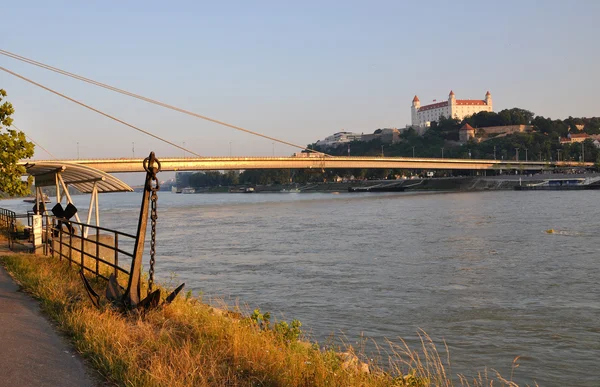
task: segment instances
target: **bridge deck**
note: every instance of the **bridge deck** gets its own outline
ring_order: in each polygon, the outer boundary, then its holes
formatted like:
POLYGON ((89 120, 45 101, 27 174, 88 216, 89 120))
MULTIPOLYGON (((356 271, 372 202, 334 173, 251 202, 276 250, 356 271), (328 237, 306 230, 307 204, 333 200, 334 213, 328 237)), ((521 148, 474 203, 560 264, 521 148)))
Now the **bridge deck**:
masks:
MULTIPOLYGON (((437 170, 525 170, 532 171, 562 167, 591 167, 594 163, 568 162, 509 161, 505 160, 426 158, 387 157, 203 157, 199 158, 160 158, 163 171, 225 170, 266 169, 352 169, 356 168, 383 169, 414 169, 437 170)), ((109 173, 132 172, 143 172, 142 158, 122 158, 118 159, 96 159, 60 160, 64 163, 70 163, 89 166, 109 173)))

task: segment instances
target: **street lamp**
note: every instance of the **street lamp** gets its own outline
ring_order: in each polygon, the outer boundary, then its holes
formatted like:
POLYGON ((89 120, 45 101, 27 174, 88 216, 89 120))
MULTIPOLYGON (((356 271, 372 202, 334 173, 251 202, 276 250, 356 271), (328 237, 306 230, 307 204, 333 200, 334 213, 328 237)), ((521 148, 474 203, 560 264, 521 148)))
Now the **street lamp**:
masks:
POLYGON ((384 145, 381 145, 381 157, 384 157, 384 145))
POLYGON ((528 153, 528 148, 525 148, 526 158, 525 162, 526 161, 527 163, 528 159, 528 155, 527 151, 528 153))
POLYGON ((272 156, 274 156, 275 145, 273 141, 272 144, 272 156))
POLYGON ((183 141, 183 149, 184 147, 183 152, 183 157, 186 158, 186 153, 185 149, 186 143, 187 142, 183 141))
POLYGON ((444 149, 442 146, 441 151, 441 157, 443 160, 444 156, 444 149))
POLYGON ((80 157, 79 148, 79 142, 77 142, 77 159, 81 158, 80 157))
POLYGON ((230 140, 229 145, 229 157, 233 156, 232 155, 232 143, 230 140))
POLYGON ((496 146, 493 147, 494 151, 494 160, 496 160, 496 146))
POLYGON ((413 159, 415 156, 415 146, 412 147, 413 155, 413 159))
POLYGON ((518 161, 519 159, 519 148, 515 148, 515 160, 518 161))
POLYGON ((561 151, 559 150, 557 150, 557 162, 560 162, 560 155, 561 151))
POLYGON ((132 142, 132 158, 135 158, 135 144, 136 143, 132 142))

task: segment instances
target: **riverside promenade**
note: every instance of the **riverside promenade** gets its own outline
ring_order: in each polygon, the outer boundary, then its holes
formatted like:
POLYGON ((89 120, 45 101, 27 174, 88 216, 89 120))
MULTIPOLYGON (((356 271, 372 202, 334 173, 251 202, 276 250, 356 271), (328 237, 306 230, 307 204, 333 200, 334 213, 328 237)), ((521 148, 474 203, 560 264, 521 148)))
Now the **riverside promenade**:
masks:
MULTIPOLYGON (((91 376, 83 362, 73 347, 57 333, 50 322, 41 314, 39 304, 30 296, 20 291, 19 287, 0 264, 0 386, 95 386, 103 384, 91 376)), ((13 254, 7 248, 4 241, 0 247, 0 255, 13 254)))

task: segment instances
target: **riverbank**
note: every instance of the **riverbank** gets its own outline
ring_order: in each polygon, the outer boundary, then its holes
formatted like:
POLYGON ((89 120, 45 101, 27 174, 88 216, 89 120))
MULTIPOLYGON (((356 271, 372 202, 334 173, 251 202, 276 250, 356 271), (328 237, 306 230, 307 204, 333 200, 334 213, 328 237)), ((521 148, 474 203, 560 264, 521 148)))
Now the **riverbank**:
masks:
MULTIPOLYGON (((439 353, 427 335, 423 333, 423 347, 418 352, 401 345, 392 345, 388 350, 391 356, 379 363, 354 354, 354 348, 321 348, 317 345, 298 340, 297 324, 277 324, 270 328, 268 316, 257 311, 251 316, 243 316, 238 311, 230 312, 204 304, 201 299, 188 294, 178 298, 172 304, 147 313, 142 316, 137 313, 121 314, 105 304, 99 310, 91 306, 75 270, 63 262, 51 258, 25 254, 2 256, 0 261, 25 290, 40 301, 42 309, 71 340, 79 352, 111 382, 121 385, 193 386, 204 385, 259 386, 403 386, 455 385, 446 370, 448 363, 439 353)), ((482 373, 481 379, 469 381, 459 376, 453 377, 459 385, 491 386, 492 380, 482 373)), ((105 283, 92 282, 97 290, 101 290, 105 283)), ((509 383, 495 377, 495 385, 509 383)))
MULTIPOLYGON (((488 177, 483 176, 461 177, 433 178, 398 180, 362 180, 342 182, 327 182, 304 184, 287 184, 253 185, 255 193, 300 193, 323 192, 347 192, 352 189, 357 189, 357 193, 371 187, 386 188, 390 191, 426 191, 465 192, 482 191, 513 190, 525 182, 532 184, 538 184, 549 178, 557 178, 552 175, 545 175, 527 176, 511 175, 488 177)), ((226 193, 232 191, 231 187, 208 187, 204 188, 197 188, 195 193, 226 193)), ((248 184, 243 186, 236 186, 233 190, 238 193, 240 188, 248 187, 248 184)))

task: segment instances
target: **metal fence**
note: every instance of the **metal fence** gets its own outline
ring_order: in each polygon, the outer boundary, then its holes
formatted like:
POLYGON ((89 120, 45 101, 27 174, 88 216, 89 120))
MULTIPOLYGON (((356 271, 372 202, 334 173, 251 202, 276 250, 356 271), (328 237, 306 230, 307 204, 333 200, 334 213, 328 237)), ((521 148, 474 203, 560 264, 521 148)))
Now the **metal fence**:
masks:
POLYGON ((28 242, 32 242, 31 227, 31 215, 34 213, 18 214, 13 211, 1 208, 0 209, 0 229, 4 236, 6 237, 9 249, 14 250, 16 243, 27 249, 25 250, 32 250, 31 246, 28 246, 28 242), (26 219, 25 223, 18 221, 21 219, 26 219))
MULTIPOLYGON (((136 239, 135 235, 111 229, 68 220, 64 218, 57 218, 47 211, 42 217, 42 245, 37 250, 47 256, 57 257, 61 260, 67 260, 69 264, 78 266, 86 272, 91 273, 97 277, 107 280, 113 272, 117 278, 121 275, 129 275, 129 271, 120 265, 124 264, 130 264, 136 239)), ((18 214, 13 211, 0 208, 0 229, 8 241, 8 248, 13 249, 20 239, 29 242, 33 242, 33 237, 31 229, 33 213, 18 214), (18 219, 27 219, 25 224, 19 224, 18 219)), ((36 250, 31 243, 31 250, 36 250)))
POLYGON ((118 279, 120 273, 129 275, 129 271, 120 266, 120 258, 125 257, 127 262, 133 258, 133 251, 127 251, 122 245, 133 246, 136 239, 134 235, 115 230, 68 220, 52 216, 48 216, 45 220, 45 237, 48 255, 57 256, 60 260, 65 259, 72 265, 77 265, 85 271, 92 273, 98 277, 107 279, 113 272, 118 279))
POLYGON ((14 230, 16 230, 16 213, 13 211, 1 208, 0 209, 0 229, 6 238, 8 242, 8 246, 11 250, 13 247, 13 240, 14 230))

